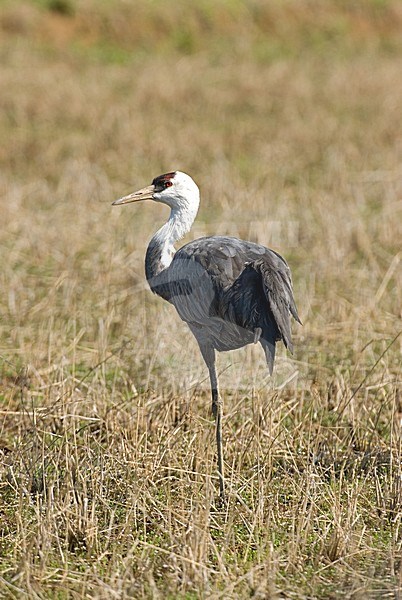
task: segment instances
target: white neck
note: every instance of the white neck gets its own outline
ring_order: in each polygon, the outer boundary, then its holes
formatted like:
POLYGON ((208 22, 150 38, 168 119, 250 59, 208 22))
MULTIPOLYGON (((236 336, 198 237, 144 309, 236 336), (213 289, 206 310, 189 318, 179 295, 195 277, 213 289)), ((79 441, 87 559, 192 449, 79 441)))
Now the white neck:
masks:
POLYGON ((176 251, 174 245, 179 240, 190 230, 197 214, 198 206, 193 207, 187 206, 185 207, 175 207, 171 209, 169 220, 156 233, 151 240, 148 247, 146 260, 147 278, 156 276, 156 275, 169 267, 176 251))

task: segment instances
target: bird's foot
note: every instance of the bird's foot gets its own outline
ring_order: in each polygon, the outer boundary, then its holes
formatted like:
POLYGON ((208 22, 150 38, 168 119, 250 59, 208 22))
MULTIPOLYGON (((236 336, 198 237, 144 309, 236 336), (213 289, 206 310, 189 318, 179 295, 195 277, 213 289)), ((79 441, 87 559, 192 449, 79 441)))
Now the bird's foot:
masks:
POLYGON ((225 494, 220 494, 218 498, 216 500, 215 505, 216 509, 221 510, 226 509, 228 502, 225 494))

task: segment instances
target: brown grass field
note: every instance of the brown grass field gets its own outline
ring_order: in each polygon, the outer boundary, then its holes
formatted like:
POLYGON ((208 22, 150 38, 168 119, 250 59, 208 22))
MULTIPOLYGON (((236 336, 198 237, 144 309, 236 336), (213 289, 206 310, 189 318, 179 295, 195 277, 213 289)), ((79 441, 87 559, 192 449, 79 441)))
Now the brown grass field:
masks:
POLYGON ((0 598, 48 599, 274 599, 401 599, 402 582, 402 368, 402 13, 400 1, 262 0, 177 1, 3 0, 0 4, 0 261, 0 598), (194 340, 171 306, 149 293, 143 267, 147 241, 168 216, 166 209, 153 203, 111 208, 113 199, 149 183, 158 173, 177 169, 190 173, 200 186, 202 205, 190 238, 222 232, 264 243, 284 255, 292 268, 296 298, 303 326, 294 325, 295 353, 291 356, 280 346, 273 378, 269 378, 261 350, 254 346, 218 357, 224 404, 224 443, 229 502, 225 509, 217 505, 216 453, 207 372, 194 340))

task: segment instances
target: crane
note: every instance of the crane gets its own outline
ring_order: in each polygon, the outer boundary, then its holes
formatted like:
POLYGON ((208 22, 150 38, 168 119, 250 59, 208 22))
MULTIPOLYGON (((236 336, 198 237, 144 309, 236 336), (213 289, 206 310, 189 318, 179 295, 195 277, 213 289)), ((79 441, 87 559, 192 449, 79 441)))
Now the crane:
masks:
POLYGON ((172 171, 153 178, 152 184, 113 202, 115 206, 149 199, 167 205, 171 210, 169 219, 153 236, 146 251, 145 266, 146 278, 152 291, 166 300, 175 307, 181 319, 186 322, 196 339, 209 372, 212 398, 212 412, 215 419, 220 500, 225 503, 225 489, 222 432, 223 403, 219 391, 215 362, 216 352, 237 349, 251 343, 260 343, 264 351, 270 374, 273 370, 276 342, 282 340, 288 350, 293 352, 291 333, 291 316, 301 324, 293 295, 291 273, 286 261, 276 252, 256 243, 225 236, 202 237, 186 244, 177 251, 173 245, 189 231, 197 215, 200 199, 199 188, 190 176, 180 171, 172 171))

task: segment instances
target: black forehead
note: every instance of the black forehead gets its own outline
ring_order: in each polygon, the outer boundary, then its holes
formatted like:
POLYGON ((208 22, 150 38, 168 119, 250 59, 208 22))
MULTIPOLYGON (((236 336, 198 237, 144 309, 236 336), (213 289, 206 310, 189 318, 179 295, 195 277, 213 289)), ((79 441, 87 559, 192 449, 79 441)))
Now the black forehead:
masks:
POLYGON ((175 175, 175 172, 171 172, 160 175, 153 180, 152 183, 155 187, 163 187, 165 183, 173 179, 175 175))

